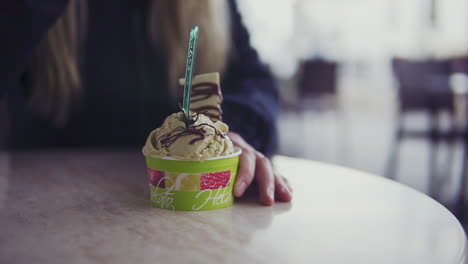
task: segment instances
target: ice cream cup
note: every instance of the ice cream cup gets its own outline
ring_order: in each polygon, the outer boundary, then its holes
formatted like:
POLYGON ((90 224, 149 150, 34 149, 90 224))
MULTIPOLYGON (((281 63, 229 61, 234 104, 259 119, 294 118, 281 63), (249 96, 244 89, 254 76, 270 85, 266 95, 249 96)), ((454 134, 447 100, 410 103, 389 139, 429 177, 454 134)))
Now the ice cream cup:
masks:
POLYGON ((233 191, 233 187, 237 175, 241 150, 236 148, 234 154, 209 159, 204 161, 192 161, 178 160, 171 157, 164 157, 160 158, 146 157, 146 162, 148 170, 149 184, 151 199, 151 204, 155 207, 172 210, 193 211, 210 210, 224 208, 232 204, 234 200, 233 191))

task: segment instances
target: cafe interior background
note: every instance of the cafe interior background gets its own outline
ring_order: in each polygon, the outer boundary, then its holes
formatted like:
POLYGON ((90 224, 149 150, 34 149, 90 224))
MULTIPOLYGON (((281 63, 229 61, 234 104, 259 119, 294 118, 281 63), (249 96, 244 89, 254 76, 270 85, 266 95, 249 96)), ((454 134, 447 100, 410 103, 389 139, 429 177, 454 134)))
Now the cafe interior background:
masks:
POLYGON ((464 223, 468 209, 464 197, 468 191, 465 187, 465 147, 467 115, 468 71, 468 0, 355 0, 351 1, 327 0, 283 0, 279 1, 261 0, 238 0, 239 7, 251 36, 251 40, 262 60, 270 66, 279 83, 282 109, 279 122, 280 140, 279 154, 328 162, 374 173, 397 181, 429 195, 447 207, 464 223))
MULTIPOLYGON (((279 83, 282 108, 279 123, 280 140, 279 154, 322 161, 354 168, 390 178, 427 194, 446 206, 468 227, 468 204, 463 196, 468 196, 468 187, 464 187, 467 175, 464 170, 467 132, 468 56, 468 0, 237 0, 243 21, 251 35, 251 41, 263 61, 269 65, 279 83)), ((0 138, 4 138, 5 130, 0 130, 0 138)))

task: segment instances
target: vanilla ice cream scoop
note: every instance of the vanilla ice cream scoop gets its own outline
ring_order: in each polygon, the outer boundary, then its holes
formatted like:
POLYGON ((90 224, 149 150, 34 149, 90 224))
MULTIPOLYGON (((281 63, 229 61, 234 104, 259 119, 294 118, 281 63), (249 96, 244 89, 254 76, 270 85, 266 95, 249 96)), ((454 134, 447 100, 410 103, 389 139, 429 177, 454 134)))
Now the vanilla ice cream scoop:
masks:
POLYGON ((226 134, 229 130, 228 126, 224 123, 220 121, 213 121, 203 114, 192 114, 193 124, 186 129, 182 113, 175 113, 166 118, 162 126, 156 129, 151 132, 143 149, 143 155, 158 158, 168 156, 181 160, 202 161, 211 158, 232 154, 234 150, 232 142, 226 134))

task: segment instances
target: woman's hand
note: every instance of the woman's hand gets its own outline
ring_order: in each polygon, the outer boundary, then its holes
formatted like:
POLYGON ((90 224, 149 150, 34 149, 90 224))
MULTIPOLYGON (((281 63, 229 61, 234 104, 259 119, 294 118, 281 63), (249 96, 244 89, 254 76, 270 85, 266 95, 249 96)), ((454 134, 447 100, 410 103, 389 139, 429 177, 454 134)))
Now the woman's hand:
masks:
POLYGON ((228 134, 234 145, 242 149, 242 153, 240 159, 240 165, 234 189, 234 193, 236 197, 242 196, 255 178, 258 188, 260 199, 264 204, 270 206, 274 203, 275 199, 284 202, 289 202, 292 198, 292 190, 286 178, 274 173, 272 165, 269 159, 249 145, 239 134, 230 131, 228 134))

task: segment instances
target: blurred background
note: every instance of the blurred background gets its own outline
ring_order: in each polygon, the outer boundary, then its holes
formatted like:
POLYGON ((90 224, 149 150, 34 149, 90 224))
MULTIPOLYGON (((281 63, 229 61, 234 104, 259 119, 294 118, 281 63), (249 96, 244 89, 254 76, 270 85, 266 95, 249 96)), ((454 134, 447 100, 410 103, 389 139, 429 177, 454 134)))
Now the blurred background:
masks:
POLYGON ((280 154, 334 163, 366 171, 396 180, 429 195, 449 208, 462 222, 466 222, 465 185, 466 120, 466 99, 468 87, 468 0, 462 0, 269 0, 238 0, 244 21, 251 34, 251 40, 265 63, 269 64, 280 84, 282 109, 280 120, 280 154))

